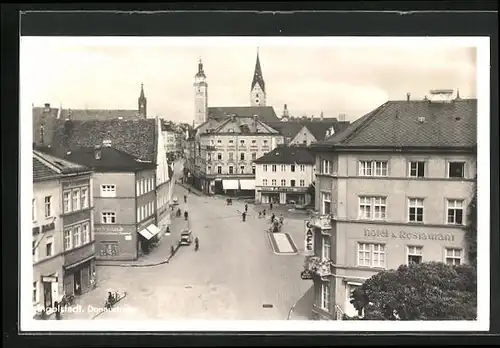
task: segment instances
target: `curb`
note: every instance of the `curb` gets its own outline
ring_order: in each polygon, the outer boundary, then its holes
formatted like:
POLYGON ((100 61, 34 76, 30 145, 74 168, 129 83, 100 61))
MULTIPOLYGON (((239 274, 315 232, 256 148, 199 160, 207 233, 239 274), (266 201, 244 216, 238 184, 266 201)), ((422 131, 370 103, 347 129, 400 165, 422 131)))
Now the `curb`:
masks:
POLYGON ((176 253, 180 246, 178 243, 174 250, 174 253, 168 256, 165 260, 152 263, 142 264, 136 264, 132 263, 128 264, 116 264, 102 263, 104 264, 97 263, 97 266, 116 267, 151 267, 158 266, 164 264, 171 262, 170 261, 176 253))
POLYGON ((288 233, 284 233, 289 241, 293 249, 297 251, 293 252, 287 252, 285 253, 277 251, 277 245, 273 236, 273 232, 267 232, 269 242, 272 248, 274 254, 280 256, 294 255, 298 255, 300 253, 299 252, 292 238, 288 233))
POLYGON ((188 190, 191 189, 191 193, 195 194, 197 196, 202 197, 200 196, 205 196, 204 194, 199 192, 195 189, 194 189, 191 187, 185 184, 180 183, 176 183, 179 185, 184 188, 188 190))

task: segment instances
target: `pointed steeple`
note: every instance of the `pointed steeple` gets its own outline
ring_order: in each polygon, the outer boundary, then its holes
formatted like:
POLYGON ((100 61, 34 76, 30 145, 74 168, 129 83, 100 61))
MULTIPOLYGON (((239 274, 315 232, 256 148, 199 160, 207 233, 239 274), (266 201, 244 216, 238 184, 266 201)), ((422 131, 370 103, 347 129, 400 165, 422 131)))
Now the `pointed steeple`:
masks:
POLYGON ((140 96, 138 99, 138 111, 139 115, 145 118, 147 117, 147 99, 145 96, 143 83, 141 83, 141 87, 140 96))
POLYGON ((140 98, 142 99, 146 99, 145 97, 143 83, 141 83, 141 87, 140 98))
POLYGON ((259 84, 263 92, 265 93, 265 84, 261 68, 259 56, 259 51, 257 47, 257 55, 255 68, 254 75, 251 86, 251 91, 257 83, 259 84))

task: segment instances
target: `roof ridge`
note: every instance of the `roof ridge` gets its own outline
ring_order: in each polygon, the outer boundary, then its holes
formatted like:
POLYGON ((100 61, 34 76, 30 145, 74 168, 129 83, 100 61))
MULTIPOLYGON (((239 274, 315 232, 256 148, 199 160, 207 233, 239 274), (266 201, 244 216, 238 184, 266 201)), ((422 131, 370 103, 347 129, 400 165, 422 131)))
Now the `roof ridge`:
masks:
POLYGON ((366 119, 361 122, 348 134, 346 134, 345 138, 340 142, 347 142, 350 140, 362 130, 368 126, 373 120, 375 116, 375 115, 379 114, 381 110, 385 108, 388 104, 390 102, 385 102, 374 110, 363 116, 361 117, 366 117, 366 119))

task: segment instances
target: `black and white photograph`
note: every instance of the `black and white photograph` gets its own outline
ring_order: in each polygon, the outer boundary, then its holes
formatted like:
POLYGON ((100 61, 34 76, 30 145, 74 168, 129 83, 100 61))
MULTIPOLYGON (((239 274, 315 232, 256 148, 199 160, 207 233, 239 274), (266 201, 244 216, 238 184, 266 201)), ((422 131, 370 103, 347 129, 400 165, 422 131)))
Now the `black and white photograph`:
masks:
POLYGON ((489 189, 489 38, 472 37, 68 37, 23 37, 20 42, 21 212, 21 328, 32 331, 269 331, 367 331, 486 330, 489 324, 490 228, 489 189))

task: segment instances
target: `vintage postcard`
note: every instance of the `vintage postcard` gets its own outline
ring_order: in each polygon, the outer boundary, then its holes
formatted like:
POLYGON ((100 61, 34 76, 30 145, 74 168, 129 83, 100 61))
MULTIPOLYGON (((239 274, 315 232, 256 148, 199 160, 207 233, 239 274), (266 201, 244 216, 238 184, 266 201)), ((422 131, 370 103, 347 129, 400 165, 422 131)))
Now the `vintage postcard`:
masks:
POLYGON ((21 99, 21 331, 366 331, 487 330, 489 326, 489 38, 233 37, 20 37, 21 99))

